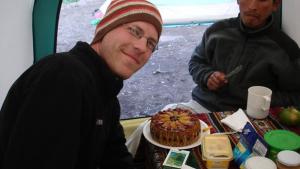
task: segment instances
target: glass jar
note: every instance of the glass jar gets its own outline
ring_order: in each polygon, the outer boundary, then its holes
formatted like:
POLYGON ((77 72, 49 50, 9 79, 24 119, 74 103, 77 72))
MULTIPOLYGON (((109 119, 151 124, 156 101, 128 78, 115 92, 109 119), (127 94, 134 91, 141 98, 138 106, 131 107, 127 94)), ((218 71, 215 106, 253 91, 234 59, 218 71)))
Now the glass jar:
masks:
POLYGON ((276 161, 278 169, 300 169, 300 154, 294 151, 286 150, 282 151, 280 151, 277 155, 277 161, 276 161))

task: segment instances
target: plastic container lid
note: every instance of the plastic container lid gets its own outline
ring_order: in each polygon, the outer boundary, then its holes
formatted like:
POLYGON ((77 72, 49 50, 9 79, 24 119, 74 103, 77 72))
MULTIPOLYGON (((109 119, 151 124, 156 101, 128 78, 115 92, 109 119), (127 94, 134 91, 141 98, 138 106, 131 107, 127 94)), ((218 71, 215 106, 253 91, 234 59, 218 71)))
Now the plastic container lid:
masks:
POLYGON ((277 158, 278 162, 286 166, 291 167, 296 166, 300 166, 300 154, 294 151, 287 150, 283 150, 285 151, 282 151, 277 154, 277 158))
POLYGON ((272 147, 270 148, 275 148, 279 150, 296 150, 300 148, 300 137, 296 134, 290 131, 284 130, 272 130, 268 132, 264 135, 264 137, 265 141, 272 147))
POLYGON ((271 160, 265 157, 259 156, 253 156, 255 157, 250 157, 250 158, 246 160, 245 164, 245 168, 248 169, 277 169, 277 167, 275 163, 271 160))
POLYGON ((228 161, 232 160, 233 156, 230 141, 227 135, 206 135, 203 139, 202 144, 203 160, 207 160, 216 161, 224 160, 228 161))

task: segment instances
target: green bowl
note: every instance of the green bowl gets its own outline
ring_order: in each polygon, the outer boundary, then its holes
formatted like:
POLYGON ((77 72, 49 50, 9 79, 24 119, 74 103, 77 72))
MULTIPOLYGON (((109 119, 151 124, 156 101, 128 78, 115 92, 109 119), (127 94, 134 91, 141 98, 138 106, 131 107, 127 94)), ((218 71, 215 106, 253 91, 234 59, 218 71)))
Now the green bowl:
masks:
POLYGON ((272 130, 264 134, 264 138, 267 143, 268 143, 269 147, 268 157, 275 161, 278 153, 283 150, 287 150, 298 151, 296 150, 300 149, 300 136, 293 132, 286 130, 272 130))

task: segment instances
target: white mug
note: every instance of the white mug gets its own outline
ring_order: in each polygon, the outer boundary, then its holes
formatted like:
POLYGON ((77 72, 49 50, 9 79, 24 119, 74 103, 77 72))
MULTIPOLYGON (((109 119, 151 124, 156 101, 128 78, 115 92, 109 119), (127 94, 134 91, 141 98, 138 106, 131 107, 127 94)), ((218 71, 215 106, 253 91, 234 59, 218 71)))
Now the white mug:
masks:
POLYGON ((253 86, 248 89, 247 108, 247 110, 246 111, 249 116, 256 119, 262 119, 267 117, 269 113, 270 104, 271 100, 272 90, 269 89, 269 88, 262 86, 253 86))

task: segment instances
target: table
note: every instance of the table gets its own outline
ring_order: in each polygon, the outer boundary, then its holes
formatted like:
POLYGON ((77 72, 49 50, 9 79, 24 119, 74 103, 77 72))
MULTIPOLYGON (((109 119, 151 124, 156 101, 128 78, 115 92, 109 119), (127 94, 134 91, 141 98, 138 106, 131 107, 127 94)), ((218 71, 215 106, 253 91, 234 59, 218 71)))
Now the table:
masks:
MULTIPOLYGON (((153 169, 162 169, 162 164, 169 150, 158 147, 150 143, 143 137, 141 140, 139 148, 136 157, 136 161, 143 161, 144 165, 140 168, 153 169)), ((278 114, 281 108, 272 108, 270 111, 270 115, 266 119, 258 120, 249 118, 251 122, 257 131, 259 135, 263 136, 267 132, 271 130, 278 129, 283 129, 292 131, 300 135, 300 127, 291 127, 285 126, 280 123, 278 119, 278 114)), ((198 118, 205 122, 212 127, 211 129, 211 133, 222 132, 227 132, 232 131, 230 128, 220 122, 220 120, 233 113, 234 112, 226 111, 224 112, 216 112, 205 114, 197 114, 198 118)), ((186 164, 192 167, 199 169, 206 169, 204 161, 202 159, 201 146, 190 149, 190 155, 188 159, 186 164)), ((232 149, 238 143, 239 139, 239 134, 232 134, 228 135, 230 139, 232 144, 232 149)), ((232 160, 230 164, 230 169, 239 169, 232 160)))

